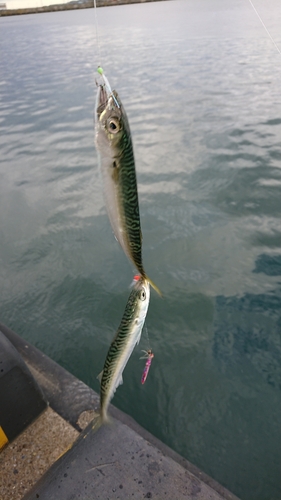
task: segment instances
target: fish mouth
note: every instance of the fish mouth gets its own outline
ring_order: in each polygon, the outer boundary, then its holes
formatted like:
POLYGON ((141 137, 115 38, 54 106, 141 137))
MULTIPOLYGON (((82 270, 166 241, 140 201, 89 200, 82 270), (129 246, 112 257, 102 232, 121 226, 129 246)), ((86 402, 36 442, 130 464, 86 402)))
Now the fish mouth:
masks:
POLYGON ((118 101, 118 97, 117 92, 113 90, 114 91, 109 90, 105 84, 98 84, 98 88, 96 104, 96 115, 98 120, 99 120, 102 114, 106 109, 111 111, 113 110, 120 109, 120 104, 118 101))
POLYGON ((109 97, 106 87, 103 85, 99 84, 98 87, 97 97, 96 102, 96 114, 98 120, 105 109, 106 109, 109 97))
POLYGON ((141 288, 144 288, 147 296, 148 296, 149 299, 150 291, 150 286, 149 282, 147 278, 143 276, 139 276, 137 277, 135 276, 133 283, 136 290, 141 290, 141 288))

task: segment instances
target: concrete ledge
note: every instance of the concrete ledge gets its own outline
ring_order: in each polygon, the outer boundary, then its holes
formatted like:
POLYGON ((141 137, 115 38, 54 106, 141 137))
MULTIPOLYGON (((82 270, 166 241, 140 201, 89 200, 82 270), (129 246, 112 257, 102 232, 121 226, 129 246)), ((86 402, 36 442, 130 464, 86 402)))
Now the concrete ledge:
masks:
MULTIPOLYGON (((112 425, 104 426, 95 431, 91 422, 82 432, 70 450, 65 453, 47 472, 24 498, 24 500, 31 500, 35 499, 46 500, 56 499, 65 500, 121 499, 133 498, 138 500, 144 498, 179 500, 183 499, 210 500, 237 500, 237 497, 138 425, 133 419, 111 405, 110 414, 114 417, 112 425)), ((81 430, 78 421, 82 414, 90 410, 97 410, 99 398, 95 392, 6 327, 0 324, 0 329, 20 352, 42 389, 52 408, 75 428, 81 430)), ((96 411, 92 415, 97 415, 96 411)))
POLYGON ((74 428, 49 407, 42 414, 11 443, 10 442, 0 454, 0 500, 21 500, 24 496, 36 483, 51 466, 73 443, 80 434, 74 428))
POLYGON ((65 370, 55 362, 45 355, 35 347, 30 344, 4 325, 0 323, 0 330, 9 340, 14 346, 22 357, 41 388, 49 404, 53 409, 76 429, 81 431, 78 421, 82 412, 89 410, 97 410, 99 406, 99 396, 92 389, 65 370))
POLYGON ((0 448, 8 442, 12 441, 46 409, 47 403, 39 384, 35 380, 19 352, 3 333, 0 331, 0 428, 2 439, 0 443, 0 448))
POLYGON ((136 499, 151 498, 160 500, 169 499, 184 500, 188 499, 205 500, 222 500, 224 497, 158 449, 128 426, 115 419, 111 425, 104 426, 95 431, 90 424, 81 434, 71 449, 53 465, 45 475, 24 498, 24 500, 58 500, 68 500, 80 498, 84 500, 128 499, 132 498, 136 499))

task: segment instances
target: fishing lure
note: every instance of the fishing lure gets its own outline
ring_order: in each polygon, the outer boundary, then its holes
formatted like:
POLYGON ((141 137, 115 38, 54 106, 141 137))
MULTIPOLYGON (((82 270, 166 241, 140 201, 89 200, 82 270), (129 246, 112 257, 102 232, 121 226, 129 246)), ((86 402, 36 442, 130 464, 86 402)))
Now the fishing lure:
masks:
POLYGON ((139 359, 145 359, 147 360, 143 372, 141 380, 141 383, 144 384, 147 378, 148 374, 152 361, 152 360, 154 357, 154 355, 150 349, 146 351, 142 351, 146 354, 144 356, 139 359))
MULTIPOLYGON (((102 67, 100 66, 98 66, 97 71, 101 77, 104 85, 108 94, 108 95, 112 97, 118 109, 119 108, 120 110, 120 106, 112 90, 108 80, 105 75, 102 67)), ((98 87, 99 85, 96 81, 97 85, 98 87)))

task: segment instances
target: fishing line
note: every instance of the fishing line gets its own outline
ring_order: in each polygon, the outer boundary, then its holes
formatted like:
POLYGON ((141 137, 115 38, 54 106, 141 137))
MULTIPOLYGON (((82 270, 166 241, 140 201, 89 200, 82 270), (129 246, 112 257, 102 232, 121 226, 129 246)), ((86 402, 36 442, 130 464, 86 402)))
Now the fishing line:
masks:
MULTIPOLYGON (((108 81, 100 64, 99 62, 97 69, 97 71, 101 77, 107 90, 114 100, 118 108, 120 108, 120 106, 116 98, 113 93, 110 85, 108 81)), ((96 0, 94 0, 94 6, 95 20, 96 36, 98 51, 98 59, 100 62, 101 58, 101 53, 99 35, 98 23, 97 12, 96 0)))
MULTIPOLYGON (((97 11, 96 0, 94 0, 94 4, 95 22, 96 36, 98 51, 98 59, 100 62, 101 57, 100 42, 99 40, 98 25, 97 11)), ((99 62, 98 67, 100 67, 100 63, 99 62)))
POLYGON ((280 55, 281 55, 281 52, 267 28, 258 12, 252 2, 252 0, 249 0, 250 3, 252 7, 259 19, 265 30, 270 38, 272 42, 275 46, 280 55))
POLYGON ((151 350, 150 342, 148 333, 148 329, 145 323, 144 327, 147 341, 147 345, 148 349, 146 350, 151 350))

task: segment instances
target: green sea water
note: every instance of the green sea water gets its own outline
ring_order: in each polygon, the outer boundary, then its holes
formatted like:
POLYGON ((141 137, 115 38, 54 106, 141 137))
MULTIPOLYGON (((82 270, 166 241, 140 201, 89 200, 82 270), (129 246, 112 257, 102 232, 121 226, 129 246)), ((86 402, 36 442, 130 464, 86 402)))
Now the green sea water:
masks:
MULTIPOLYGON (((107 350, 122 318, 134 271, 112 233, 105 208, 95 146, 93 119, 96 91, 96 66, 101 64, 113 88, 119 93, 129 118, 135 153, 143 242, 144 269, 164 293, 161 299, 152 289, 150 305, 140 345, 135 350, 123 374, 124 384, 118 388, 112 403, 135 418, 137 422, 244 500, 280 500, 281 429, 280 425, 281 353, 281 226, 280 222, 281 204, 281 58, 247 0, 176 0, 98 9, 100 55, 96 42, 94 9, 0 18, 0 320, 98 392, 97 374, 101 371, 107 350), (146 384, 139 383, 144 365, 141 350, 150 347, 155 355, 146 384)), ((281 5, 277 0, 254 2, 272 36, 281 48, 281 5)))

